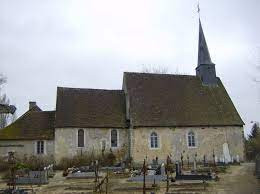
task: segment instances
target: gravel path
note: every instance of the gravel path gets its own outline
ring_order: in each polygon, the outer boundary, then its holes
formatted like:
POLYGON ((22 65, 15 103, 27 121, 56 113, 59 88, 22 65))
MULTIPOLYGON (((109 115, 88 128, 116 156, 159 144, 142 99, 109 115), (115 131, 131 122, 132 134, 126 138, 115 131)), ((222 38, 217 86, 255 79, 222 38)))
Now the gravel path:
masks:
POLYGON ((228 172, 220 176, 220 181, 215 184, 212 185, 212 187, 208 188, 209 193, 226 194, 260 194, 260 179, 256 179, 254 175, 255 164, 253 163, 244 163, 239 166, 232 166, 230 167, 232 168, 228 169, 228 172))

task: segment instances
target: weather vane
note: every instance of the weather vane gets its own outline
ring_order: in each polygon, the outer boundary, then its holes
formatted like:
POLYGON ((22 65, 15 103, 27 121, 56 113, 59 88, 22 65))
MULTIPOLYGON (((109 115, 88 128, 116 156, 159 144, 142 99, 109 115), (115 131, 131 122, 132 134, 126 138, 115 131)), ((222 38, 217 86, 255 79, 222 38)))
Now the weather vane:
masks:
POLYGON ((200 19, 200 7, 199 0, 198 0, 197 9, 197 11, 200 19))

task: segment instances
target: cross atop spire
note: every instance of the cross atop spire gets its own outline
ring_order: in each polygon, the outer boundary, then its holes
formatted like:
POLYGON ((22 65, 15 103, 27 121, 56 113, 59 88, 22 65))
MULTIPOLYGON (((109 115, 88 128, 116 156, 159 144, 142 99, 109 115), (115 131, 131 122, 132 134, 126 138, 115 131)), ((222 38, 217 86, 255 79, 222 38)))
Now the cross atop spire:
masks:
POLYGON ((212 63, 209 51, 207 45, 206 41, 202 27, 200 19, 199 20, 199 36, 198 53, 198 66, 202 64, 212 64, 212 63))
POLYGON ((200 19, 200 7, 199 2, 198 0, 197 9, 197 11, 200 19))

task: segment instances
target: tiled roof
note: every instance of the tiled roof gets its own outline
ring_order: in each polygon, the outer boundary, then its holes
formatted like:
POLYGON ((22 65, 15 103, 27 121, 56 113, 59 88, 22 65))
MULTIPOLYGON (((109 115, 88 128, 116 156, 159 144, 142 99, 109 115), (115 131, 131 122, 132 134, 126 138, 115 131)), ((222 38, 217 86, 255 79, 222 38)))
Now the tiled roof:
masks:
POLYGON ((33 140, 54 139, 54 127, 55 115, 55 111, 40 111, 40 109, 36 107, 33 108, 28 111, 14 122, 8 126, 2 129, 0 129, 0 140, 33 140))
POLYGON ((58 87, 57 92, 56 115, 56 127, 60 128, 65 127, 118 127, 122 128, 126 127, 125 116, 125 98, 123 90, 112 90, 90 89, 66 88, 58 87))
MULTIPOLYGON (((124 73, 124 82, 129 100, 130 123, 134 127, 139 127, 143 126, 150 127, 199 126, 240 126, 244 124, 234 106, 219 77, 217 86, 204 86, 199 77, 184 75, 156 74, 142 73, 124 73)), ((123 90, 77 89, 79 88, 64 88, 58 87, 57 92, 57 96, 56 111, 43 111, 37 106, 32 108, 10 125, 0 130, 0 140, 19 140, 54 139, 54 128, 73 127, 83 127, 100 128, 104 127, 119 128, 127 128, 126 113, 125 94, 123 90)))
POLYGON ((163 74, 137 73, 124 73, 124 79, 130 101, 130 114, 131 124, 134 126, 217 126, 238 125, 240 126, 244 124, 233 104, 220 79, 218 77, 218 86, 204 86, 199 78, 195 76, 163 74))

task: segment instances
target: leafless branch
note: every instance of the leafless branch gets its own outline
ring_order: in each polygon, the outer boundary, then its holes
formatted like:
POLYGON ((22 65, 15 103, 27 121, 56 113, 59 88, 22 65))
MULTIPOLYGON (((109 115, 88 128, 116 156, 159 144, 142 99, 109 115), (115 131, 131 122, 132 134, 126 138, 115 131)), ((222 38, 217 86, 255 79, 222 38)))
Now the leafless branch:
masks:
POLYGON ((146 73, 152 73, 161 74, 165 74, 169 72, 167 67, 152 65, 142 65, 142 69, 141 72, 146 73))

